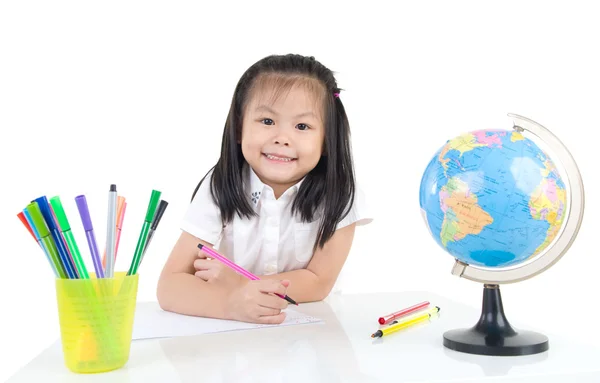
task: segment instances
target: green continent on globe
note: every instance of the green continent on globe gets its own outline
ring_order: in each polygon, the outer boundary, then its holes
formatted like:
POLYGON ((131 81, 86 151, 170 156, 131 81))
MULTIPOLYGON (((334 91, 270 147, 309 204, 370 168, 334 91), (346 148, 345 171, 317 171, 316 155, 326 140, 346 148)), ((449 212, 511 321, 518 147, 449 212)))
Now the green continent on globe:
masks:
POLYGON ((447 184, 442 187, 440 191, 440 197, 441 209, 445 213, 440 235, 442 243, 445 247, 449 241, 458 241, 470 234, 473 235, 479 234, 483 228, 493 222, 493 218, 483 209, 477 204, 477 196, 471 193, 467 184, 459 179, 455 177, 449 180, 447 184))

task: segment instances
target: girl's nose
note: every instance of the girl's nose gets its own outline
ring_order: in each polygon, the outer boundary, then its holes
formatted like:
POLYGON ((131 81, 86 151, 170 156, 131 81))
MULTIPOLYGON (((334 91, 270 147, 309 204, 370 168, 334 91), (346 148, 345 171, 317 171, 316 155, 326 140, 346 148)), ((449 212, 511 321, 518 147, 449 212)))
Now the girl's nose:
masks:
POLYGON ((280 145, 289 146, 289 141, 290 143, 289 137, 285 128, 280 127, 277 131, 274 138, 274 143, 280 145))

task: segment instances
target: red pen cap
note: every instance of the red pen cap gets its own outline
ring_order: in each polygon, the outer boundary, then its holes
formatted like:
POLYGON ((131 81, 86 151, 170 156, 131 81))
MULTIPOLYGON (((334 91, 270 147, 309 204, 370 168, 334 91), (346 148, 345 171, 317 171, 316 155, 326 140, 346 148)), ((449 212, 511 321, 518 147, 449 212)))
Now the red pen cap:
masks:
POLYGON ((37 239, 28 222, 23 212, 19 212, 17 215, 20 220, 26 228, 32 237, 37 241, 37 239))
POLYGON ((412 313, 422 309, 429 306, 430 302, 425 301, 415 305, 393 313, 385 316, 378 319, 379 324, 383 325, 393 320, 398 318, 412 313))

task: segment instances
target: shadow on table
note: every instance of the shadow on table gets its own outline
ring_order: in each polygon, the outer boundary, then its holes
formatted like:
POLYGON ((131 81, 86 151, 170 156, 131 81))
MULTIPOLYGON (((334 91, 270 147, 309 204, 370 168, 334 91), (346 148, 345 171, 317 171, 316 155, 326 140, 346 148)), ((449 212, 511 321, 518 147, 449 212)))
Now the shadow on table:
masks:
POLYGON ((314 311, 309 314, 318 316, 324 323, 276 327, 204 335, 192 337, 163 339, 158 342, 166 357, 173 366, 182 382, 348 382, 376 382, 377 380, 360 372, 358 363, 350 341, 333 311, 327 302, 319 302, 318 314, 314 311))

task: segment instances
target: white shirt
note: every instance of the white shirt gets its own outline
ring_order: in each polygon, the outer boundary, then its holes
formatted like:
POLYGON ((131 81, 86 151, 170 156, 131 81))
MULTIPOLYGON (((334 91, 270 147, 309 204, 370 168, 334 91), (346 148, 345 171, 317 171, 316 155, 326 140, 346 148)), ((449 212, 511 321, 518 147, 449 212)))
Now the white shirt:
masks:
MULTIPOLYGON (((268 275, 307 267, 313 255, 312 249, 317 236, 319 220, 308 223, 301 222, 299 217, 291 215, 291 206, 302 181, 289 188, 279 199, 275 199, 273 189, 261 181, 249 165, 244 167, 245 176, 249 178, 248 196, 258 216, 251 218, 241 218, 235 213, 233 221, 223 227, 218 207, 213 201, 210 194, 210 185, 212 171, 203 181, 186 212, 181 225, 181 229, 211 244, 221 254, 246 270, 256 275, 268 275)), ((338 229, 353 223, 363 225, 371 222, 362 191, 357 187, 354 204, 347 216, 337 225, 338 229)))

